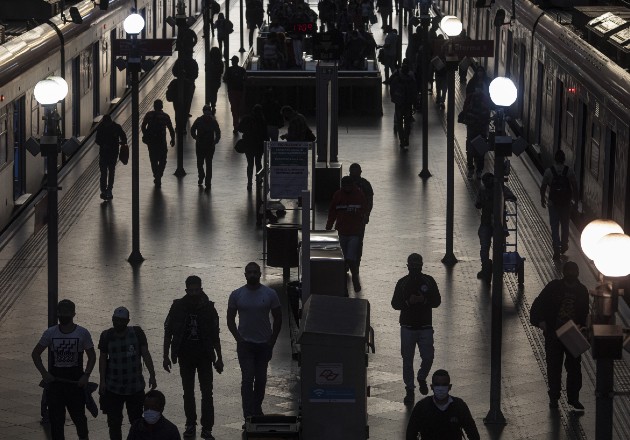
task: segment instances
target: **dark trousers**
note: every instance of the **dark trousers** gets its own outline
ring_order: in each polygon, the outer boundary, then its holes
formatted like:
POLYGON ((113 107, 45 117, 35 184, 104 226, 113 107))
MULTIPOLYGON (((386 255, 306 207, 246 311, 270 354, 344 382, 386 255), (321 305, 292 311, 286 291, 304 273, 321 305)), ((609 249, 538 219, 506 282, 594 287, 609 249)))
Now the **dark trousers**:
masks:
POLYGON ((396 128, 401 144, 407 144, 409 139, 409 133, 410 135, 412 120, 411 122, 412 112, 412 104, 395 104, 395 120, 396 128))
POLYGON ((209 91, 210 91, 209 96, 211 107, 216 110, 217 97, 219 88, 220 88, 220 83, 219 86, 213 85, 210 86, 209 91))
POLYGON ((212 174, 212 163, 213 157, 215 150, 215 145, 210 146, 212 147, 196 145, 196 152, 197 162, 198 176, 200 181, 205 178, 205 185, 208 186, 211 184, 212 174), (204 163, 205 165, 205 173, 204 170, 204 163))
POLYGON ((167 160, 167 150, 165 146, 163 147, 149 147, 149 156, 151 164, 151 167, 154 178, 159 180, 163 175, 165 168, 167 160))
POLYGON ((448 78, 444 75, 436 75, 435 79, 436 85, 436 94, 437 92, 436 101, 438 103, 445 103, 446 98, 447 94, 448 84, 448 78))
POLYGON ((265 343, 239 342, 237 345, 237 353, 242 375, 241 391, 243 412, 245 418, 256 415, 262 415, 262 403, 264 399, 267 376, 267 370, 268 364, 272 356, 272 347, 265 343))
POLYGON ((570 217, 570 205, 564 206, 557 206, 550 203, 548 207, 549 211, 549 217, 551 230, 552 240, 554 251, 560 251, 561 246, 568 248, 569 229, 570 217))
POLYGON ((213 385, 213 366, 210 356, 197 352, 178 358, 183 389, 184 409, 186 420, 186 425, 196 425, 197 420, 197 416, 195 394, 195 373, 197 374, 201 392, 201 425, 203 429, 211 430, 214 424, 213 385))
POLYGON ((107 391, 103 399, 105 406, 103 409, 107 416, 107 424, 108 424, 110 440, 122 440, 123 407, 126 405, 128 417, 130 424, 142 417, 144 397, 144 391, 140 391, 134 394, 128 395, 121 395, 107 391))
POLYGON ((480 258, 482 263, 482 267, 486 267, 489 263, 490 257, 490 248, 492 243, 493 233, 493 227, 490 225, 481 224, 478 229, 478 234, 480 245, 480 258))
POLYGON ((99 156, 100 180, 100 189, 102 193, 108 190, 112 190, 114 182, 115 174, 115 170, 117 158, 112 155, 105 155, 103 154, 99 156))
POLYGON ((53 382, 49 386, 47 393, 47 400, 48 404, 51 429, 51 436, 52 440, 65 440, 64 430, 66 407, 76 428, 79 439, 84 439, 88 437, 88 430, 87 419, 85 413, 85 397, 84 390, 73 384, 57 382, 53 382))
POLYGON ((262 168, 262 160, 263 152, 252 152, 246 151, 245 155, 247 160, 247 173, 248 185, 252 185, 253 173, 253 169, 255 164, 257 174, 262 168))
POLYGON ((562 375, 562 365, 564 359, 564 364, 567 374, 567 381, 566 385, 567 393, 567 397, 569 401, 575 401, 579 400, 579 393, 582 386, 581 356, 574 358, 564 347, 555 335, 545 336, 545 348, 547 367, 547 373, 549 385, 548 395, 550 399, 556 400, 560 398, 562 375))
POLYGON ((233 126, 235 130, 239 126, 241 111, 243 94, 243 90, 228 90, 228 97, 233 120, 233 126))
POLYGON ((467 165, 468 170, 472 170, 476 167, 477 170, 480 174, 484 168, 484 162, 485 156, 478 153, 471 144, 471 143, 476 137, 480 135, 486 139, 487 131, 482 131, 477 128, 471 124, 470 126, 467 126, 466 149, 466 153, 467 165))
POLYGON ((253 26, 253 27, 249 29, 249 38, 248 40, 250 49, 253 45, 254 38, 254 34, 256 27, 257 26, 253 26))

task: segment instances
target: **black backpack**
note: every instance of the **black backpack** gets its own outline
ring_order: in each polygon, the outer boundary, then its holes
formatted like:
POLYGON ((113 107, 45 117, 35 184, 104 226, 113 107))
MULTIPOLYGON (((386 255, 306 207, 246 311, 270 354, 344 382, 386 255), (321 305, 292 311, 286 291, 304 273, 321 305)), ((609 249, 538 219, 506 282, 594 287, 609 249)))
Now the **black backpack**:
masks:
POLYGON ((570 203, 572 196, 572 192, 569 180, 567 176, 568 170, 568 166, 564 166, 562 173, 558 174, 554 166, 552 166, 551 171, 553 175, 550 187, 549 199, 555 206, 566 206, 570 203))
POLYGON ((161 125, 158 119, 158 115, 155 113, 153 113, 152 117, 149 121, 146 129, 143 133, 142 141, 146 144, 154 144, 159 143, 161 139, 162 129, 161 125))

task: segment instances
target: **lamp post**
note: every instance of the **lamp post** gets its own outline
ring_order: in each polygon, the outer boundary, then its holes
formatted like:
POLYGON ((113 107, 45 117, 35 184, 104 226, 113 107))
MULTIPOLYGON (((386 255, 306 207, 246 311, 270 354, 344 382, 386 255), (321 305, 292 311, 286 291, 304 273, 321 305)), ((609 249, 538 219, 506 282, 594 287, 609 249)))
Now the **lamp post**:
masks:
POLYGON ((488 424, 507 424, 501 409, 501 367, 502 333, 503 285, 503 258, 505 234, 503 227, 504 203, 504 194, 503 190, 505 174, 505 157, 512 155, 512 138, 505 135, 505 119, 504 110, 516 101, 517 91, 513 82, 509 78, 498 77, 493 80, 489 88, 491 100, 497 107, 495 123, 494 168, 493 226, 493 257, 492 280, 491 333, 491 370, 490 409, 483 423, 488 424))
POLYGON ((431 48, 429 44, 429 28, 431 24, 431 18, 429 14, 430 0, 425 0, 421 2, 421 12, 420 23, 422 31, 422 38, 423 44, 421 64, 421 86, 420 91, 421 95, 422 117, 422 169, 419 175, 422 179, 426 179, 432 176, 428 168, 428 88, 427 88, 429 72, 429 52, 431 48))
POLYGON ((56 309, 58 301, 58 186, 57 163, 61 130, 59 124, 61 118, 57 111, 57 103, 65 98, 68 92, 68 85, 62 77, 50 77, 37 83, 34 90, 35 100, 44 107, 44 131, 40 143, 42 157, 46 157, 47 171, 46 187, 48 202, 47 206, 48 242, 48 327, 54 326, 57 322, 56 309))
POLYGON ((209 61, 211 44, 210 43, 210 26, 211 28, 210 20, 212 4, 211 0, 202 0, 203 31, 204 45, 204 57, 205 63, 204 67, 205 73, 205 103, 210 104, 210 65, 209 61))
MULTIPOLYGON (((455 53, 452 43, 452 38, 460 34, 462 29, 462 24, 456 16, 445 16, 441 21, 440 26, 444 32, 449 38, 447 42, 446 66, 448 75, 448 85, 447 132, 447 192, 446 215, 446 252, 442 262, 449 267, 455 265, 458 261, 453 252, 454 216, 454 150, 455 98, 454 94, 455 86, 455 71, 458 65, 458 57, 455 53)), ((427 117, 425 112, 423 118, 427 117)))
POLYGON ((243 15, 243 0, 239 0, 239 9, 240 31, 240 46, 239 50, 240 54, 245 52, 244 45, 244 36, 243 15))
POLYGON ((617 278, 630 274, 630 237, 624 234, 622 228, 615 222, 611 220, 593 220, 583 231, 581 237, 581 247, 586 256, 594 261, 595 266, 604 277, 612 279, 612 288, 610 294, 610 308, 602 307, 607 298, 603 297, 597 298, 600 303, 599 314, 594 314, 592 322, 592 355, 596 363, 596 415, 595 440, 612 440, 613 436, 614 360, 622 357, 623 333, 621 327, 615 324, 615 316, 618 304, 618 295, 617 278))
POLYGON ((123 23, 123 27, 126 33, 131 36, 132 42, 132 48, 131 53, 127 58, 127 67, 131 76, 132 105, 131 109, 132 123, 132 231, 132 251, 127 261, 133 265, 141 263, 144 259, 140 251, 139 210, 139 128, 140 124, 139 115, 139 74, 141 67, 141 57, 138 50, 137 37, 144 27, 145 23, 144 19, 140 14, 134 13, 126 18, 123 23))

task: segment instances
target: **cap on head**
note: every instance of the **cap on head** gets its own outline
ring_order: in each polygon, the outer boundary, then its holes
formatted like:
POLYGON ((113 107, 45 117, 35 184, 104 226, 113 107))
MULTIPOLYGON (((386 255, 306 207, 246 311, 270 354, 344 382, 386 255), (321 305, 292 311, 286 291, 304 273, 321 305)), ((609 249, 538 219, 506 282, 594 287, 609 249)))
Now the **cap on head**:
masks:
POLYGON ((57 308, 57 315, 60 316, 74 316, 75 314, 75 304, 71 301, 67 299, 62 299, 64 300, 59 301, 57 308))
POLYGON ((127 308, 123 306, 122 306, 115 309, 113 314, 113 318, 118 318, 122 319, 129 320, 129 312, 127 308))
POLYGON ((418 267, 422 266, 423 262, 422 256, 417 253, 413 253, 408 256, 407 261, 408 266, 414 267, 418 267))

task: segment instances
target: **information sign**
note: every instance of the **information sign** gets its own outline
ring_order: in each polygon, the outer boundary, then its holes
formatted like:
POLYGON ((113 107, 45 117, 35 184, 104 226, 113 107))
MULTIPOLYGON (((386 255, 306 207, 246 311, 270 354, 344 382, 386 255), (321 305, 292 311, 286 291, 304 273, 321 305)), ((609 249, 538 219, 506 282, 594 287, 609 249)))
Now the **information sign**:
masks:
POLYGON ((270 168, 269 181, 270 197, 273 199, 297 199, 302 195, 302 191, 308 189, 308 182, 309 168, 308 164, 309 152, 312 144, 308 142, 269 142, 269 158, 270 168))
POLYGON ((460 57, 493 57, 494 53, 494 40, 446 40, 436 39, 433 43, 433 54, 446 54, 450 49, 456 55, 460 57))
MULTIPOLYGON (((174 39, 137 39, 136 42, 138 49, 137 49, 140 56, 171 56, 173 52, 174 39)), ((134 40, 130 39, 112 39, 112 50, 115 56, 132 56, 133 46, 134 40)))

